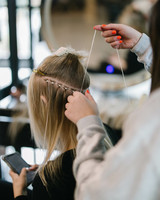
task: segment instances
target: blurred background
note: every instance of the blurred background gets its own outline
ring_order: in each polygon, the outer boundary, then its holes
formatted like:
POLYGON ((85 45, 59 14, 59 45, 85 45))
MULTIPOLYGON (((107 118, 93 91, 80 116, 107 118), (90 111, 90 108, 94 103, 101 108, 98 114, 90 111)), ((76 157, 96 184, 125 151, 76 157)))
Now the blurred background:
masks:
MULTIPOLYGON (((36 68, 41 61, 55 50, 62 46, 70 46, 77 50, 84 50, 89 51, 94 33, 93 27, 97 24, 120 23, 129 25, 144 33, 148 33, 148 20, 151 9, 156 0, 61 0, 0 0, 0 146, 1 155, 5 153, 7 148, 12 147, 10 151, 18 151, 22 153, 23 147, 32 148, 33 159, 30 162, 35 162, 35 151, 36 147, 34 141, 31 137, 27 108, 26 95, 26 89, 29 77, 33 69, 36 68)), ((98 104, 102 121, 114 129, 117 139, 115 143, 121 138, 121 131, 126 118, 138 106, 142 104, 149 95, 150 85, 150 75, 144 68, 143 64, 138 63, 135 55, 127 50, 119 50, 120 58, 119 62, 116 50, 111 48, 103 39, 100 32, 97 32, 88 68, 91 79, 91 84, 90 91, 98 104), (120 66, 121 64, 125 75, 126 87, 122 76, 120 66)))

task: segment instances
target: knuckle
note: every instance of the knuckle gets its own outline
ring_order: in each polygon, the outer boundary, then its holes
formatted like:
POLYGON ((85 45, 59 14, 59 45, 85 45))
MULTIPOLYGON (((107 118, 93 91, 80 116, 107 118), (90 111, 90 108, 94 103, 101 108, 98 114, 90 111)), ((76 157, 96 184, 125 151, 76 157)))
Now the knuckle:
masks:
POLYGON ((66 110, 68 107, 68 103, 66 103, 65 106, 66 110))
POLYGON ((73 93, 73 96, 75 96, 79 95, 80 92, 76 91, 73 93))
POLYGON ((109 39, 107 38, 105 38, 105 42, 109 43, 109 39))
POLYGON ((104 32, 101 32, 101 34, 103 37, 107 37, 106 31, 102 31, 104 32))
POLYGON ((70 102, 72 98, 72 96, 68 96, 68 99, 67 97, 68 102, 70 102))
POLYGON ((68 117, 69 117, 69 113, 67 109, 65 112, 65 116, 68 117))

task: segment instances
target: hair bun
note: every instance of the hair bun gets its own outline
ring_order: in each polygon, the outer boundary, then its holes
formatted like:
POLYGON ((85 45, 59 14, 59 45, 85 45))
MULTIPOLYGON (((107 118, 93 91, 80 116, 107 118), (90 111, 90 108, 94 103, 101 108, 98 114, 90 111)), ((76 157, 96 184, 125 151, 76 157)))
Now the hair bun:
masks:
POLYGON ((61 56, 65 54, 69 54, 69 53, 77 56, 80 62, 84 65, 84 63, 86 60, 88 56, 88 52, 83 50, 84 51, 77 51, 71 47, 60 47, 59 49, 52 53, 54 54, 52 55, 61 56))

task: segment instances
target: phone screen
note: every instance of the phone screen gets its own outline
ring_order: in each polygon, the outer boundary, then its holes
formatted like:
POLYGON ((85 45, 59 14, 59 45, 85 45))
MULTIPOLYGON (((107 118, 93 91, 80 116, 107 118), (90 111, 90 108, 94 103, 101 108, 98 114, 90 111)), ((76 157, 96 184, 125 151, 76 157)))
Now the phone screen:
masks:
MULTIPOLYGON (((30 165, 26 162, 25 161, 18 152, 15 153, 3 156, 2 158, 8 165, 13 171, 19 174, 20 174, 20 173, 22 169, 22 168, 26 167, 30 167, 30 165)), ((29 185, 33 180, 35 175, 35 172, 34 171, 30 171, 28 172, 27 173, 27 181, 29 185)))
POLYGON ((15 153, 8 155, 4 156, 4 160, 7 161, 10 166, 13 170, 19 174, 20 174, 22 168, 26 167, 30 167, 30 165, 26 163, 20 155, 20 154, 16 152, 17 153, 15 153))

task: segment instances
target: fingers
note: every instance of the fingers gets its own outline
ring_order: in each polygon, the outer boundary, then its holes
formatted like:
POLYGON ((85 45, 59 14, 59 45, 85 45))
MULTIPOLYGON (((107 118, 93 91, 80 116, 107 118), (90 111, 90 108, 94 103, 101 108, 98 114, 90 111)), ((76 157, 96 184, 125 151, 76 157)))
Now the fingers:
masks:
POLYGON ((95 30, 102 31, 103 29, 102 30, 102 25, 95 25, 94 28, 95 30))
POLYGON ((32 171, 38 170, 36 169, 40 166, 39 165, 35 165, 37 164, 33 165, 27 170, 32 171))
POLYGON ((123 44, 123 41, 119 40, 121 41, 115 41, 109 44, 114 48, 117 49, 121 49, 123 44))
POLYGON ((27 173, 27 169, 26 168, 22 168, 20 175, 21 177, 25 178, 27 173))
POLYGON ((71 94, 69 97, 68 95, 67 101, 70 103, 72 103, 73 99, 73 96, 71 94))
POLYGON ((123 25, 121 24, 103 24, 101 25, 96 25, 95 24, 94 29, 99 31, 110 30, 117 30, 118 31, 122 29, 123 25))
MULTIPOLYGON (((102 35, 107 43, 111 43, 116 41, 122 41, 122 37, 120 36, 103 36, 103 33, 102 35)), ((120 42, 120 43, 121 43, 122 42, 120 42)))
POLYGON ((67 108, 64 113, 67 118, 69 119, 69 115, 70 113, 67 108))
POLYGON ((65 106, 65 107, 67 111, 69 107, 69 103, 66 103, 65 106))
MULTIPOLYGON (((69 103, 72 103, 73 102, 75 97, 77 98, 81 98, 79 97, 84 94, 81 93, 76 91, 77 92, 72 93, 74 94, 69 96, 68 97, 67 99, 68 103, 67 102, 65 106, 66 108, 67 110, 69 106, 69 103)), ((89 90, 86 90, 85 95, 88 99, 95 102, 92 96, 90 95, 89 90)))
MULTIPOLYGON (((103 36, 105 40, 108 44, 109 42, 114 49, 116 45, 117 46, 119 47, 119 43, 121 44, 122 42, 122 36, 118 34, 118 32, 116 30, 108 29, 108 25, 103 25, 101 26, 102 32, 101 31, 102 38, 103 36), (118 42, 116 42, 117 40, 118 42), (115 42, 117 43, 114 43, 115 42)), ((98 25, 97 25, 99 29, 100 24, 99 27, 98 25)))
POLYGON ((74 94, 69 96, 68 95, 67 101, 70 103, 72 103, 75 96, 76 97, 83 95, 81 92, 76 91, 72 93, 74 94))
POLYGON ((65 108, 68 109, 70 105, 70 103, 72 103, 73 102, 75 97, 79 95, 82 95, 82 93, 76 91, 72 93, 74 94, 69 96, 68 95, 67 101, 69 102, 65 104, 65 108))
MULTIPOLYGON (((116 29, 114 29, 108 28, 108 25, 97 25, 93 28, 96 30, 102 31, 102 33, 101 33, 103 37, 108 37, 116 35, 117 35, 116 38, 115 36, 114 39, 117 39, 117 37, 118 36, 117 33, 118 33, 116 29)), ((118 40, 119 39, 121 38, 118 38, 118 40)))
POLYGON ((13 179, 18 176, 18 174, 14 172, 14 171, 10 169, 9 174, 12 178, 13 179))
POLYGON ((116 30, 117 32, 121 30, 122 30, 122 29, 124 25, 120 24, 108 24, 106 25, 101 25, 102 29, 105 30, 116 30))
POLYGON ((123 34, 122 33, 125 29, 126 31, 126 26, 121 24, 101 24, 103 25, 98 25, 94 26, 95 31, 96 30, 100 30, 101 31, 101 35, 106 39, 104 40, 108 43, 111 43, 116 41, 120 41, 121 44, 123 38, 122 37, 123 34))
POLYGON ((26 177, 27 169, 26 168, 22 168, 21 173, 19 175, 12 170, 9 171, 9 174, 13 180, 14 180, 20 176, 24 178, 26 177))
POLYGON ((74 93, 73 91, 73 96, 84 95, 80 92, 76 91, 74 93))
POLYGON ((117 38, 116 33, 117 35, 117 31, 115 30, 103 30, 101 33, 102 36, 105 37, 111 37, 115 38, 116 39, 117 38), (116 37, 114 37, 114 36, 115 36, 116 37))
POLYGON ((110 36, 103 36, 106 42, 110 44, 113 48, 120 48, 122 43, 123 43, 122 37, 120 36, 114 36, 108 37, 110 36))
MULTIPOLYGON (((69 102, 65 104, 66 111, 64 112, 66 113, 67 110, 67 113, 70 105, 70 103, 74 102, 73 101, 73 97, 74 99, 73 95, 69 95, 71 96, 68 96, 67 101, 69 102)), ((73 92, 73 94, 74 94, 74 93, 73 92)))

